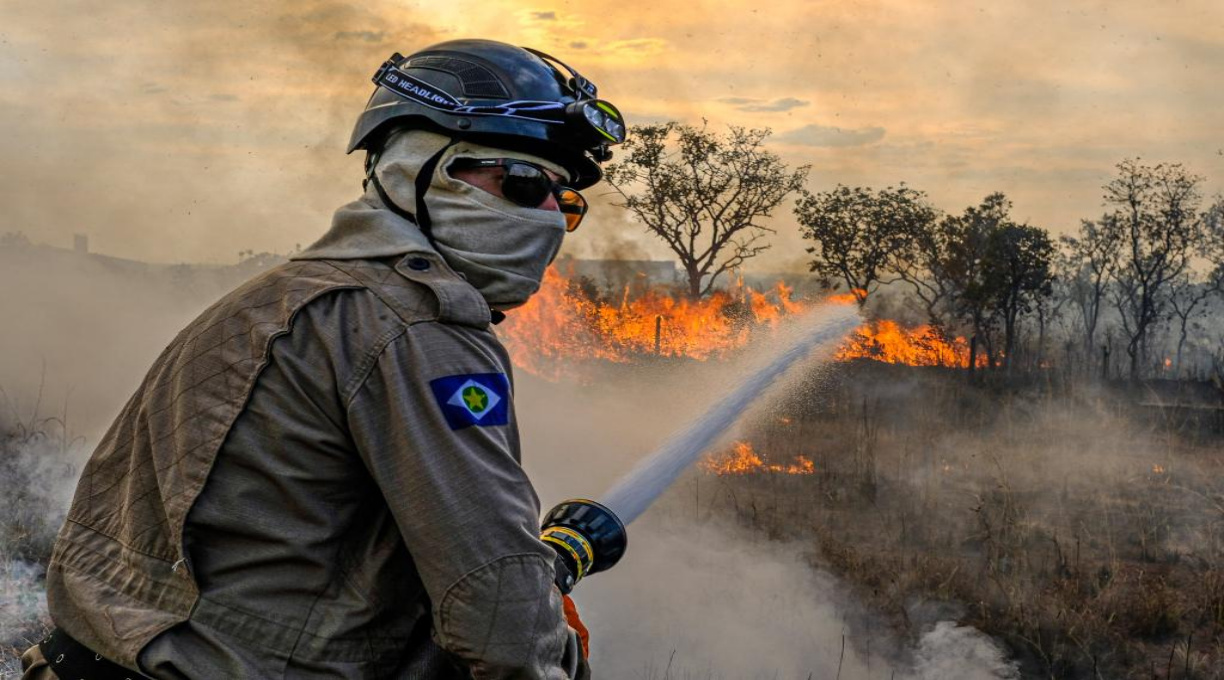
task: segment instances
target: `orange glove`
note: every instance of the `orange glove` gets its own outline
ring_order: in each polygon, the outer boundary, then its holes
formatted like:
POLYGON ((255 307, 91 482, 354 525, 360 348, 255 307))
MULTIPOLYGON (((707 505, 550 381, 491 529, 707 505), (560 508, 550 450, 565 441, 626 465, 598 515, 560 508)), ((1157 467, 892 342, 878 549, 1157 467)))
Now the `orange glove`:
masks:
POLYGON ((572 599, 569 595, 563 595, 563 609, 566 620, 569 626, 577 632, 581 644, 584 658, 589 658, 589 632, 579 617, 577 609, 572 599))

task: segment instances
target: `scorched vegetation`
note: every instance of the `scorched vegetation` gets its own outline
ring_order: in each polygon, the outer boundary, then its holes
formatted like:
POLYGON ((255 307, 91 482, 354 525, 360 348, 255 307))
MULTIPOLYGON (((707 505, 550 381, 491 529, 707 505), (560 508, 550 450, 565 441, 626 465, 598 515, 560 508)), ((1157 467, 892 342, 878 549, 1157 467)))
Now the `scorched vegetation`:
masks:
POLYGON ((810 549, 812 563, 840 575, 899 629, 917 637, 931 606, 1006 642, 1029 678, 1224 678, 1224 461, 1221 457, 1221 411, 1204 418, 1175 409, 1140 408, 1124 385, 1105 388, 1049 380, 967 383, 947 370, 860 363, 843 366, 831 394, 823 400, 796 399, 752 423, 743 439, 709 460, 671 499, 702 521, 729 518, 770 538, 798 542, 810 549))
POLYGON ((44 636, 49 628, 42 578, 55 538, 64 516, 67 500, 61 497, 67 481, 76 477, 67 459, 75 443, 69 438, 64 418, 20 417, 0 390, 0 478, 4 483, 4 491, 0 496, 0 678, 19 675, 17 658, 24 649, 44 636))

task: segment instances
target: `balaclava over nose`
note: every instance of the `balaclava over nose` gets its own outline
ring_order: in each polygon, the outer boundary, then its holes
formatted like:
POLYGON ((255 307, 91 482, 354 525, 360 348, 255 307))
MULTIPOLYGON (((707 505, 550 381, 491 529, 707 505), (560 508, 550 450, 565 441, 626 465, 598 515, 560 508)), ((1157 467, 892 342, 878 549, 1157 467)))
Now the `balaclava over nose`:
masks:
POLYGON ((555 258, 565 234, 565 218, 560 212, 523 207, 452 177, 447 169, 456 158, 512 158, 530 162, 567 177, 567 172, 560 165, 530 154, 485 146, 421 130, 408 130, 392 136, 382 151, 374 171, 386 195, 400 210, 414 212, 417 205, 417 177, 421 168, 440 153, 423 199, 430 223, 426 233, 448 264, 478 289, 492 308, 504 310, 519 306, 538 290, 546 268, 555 258))

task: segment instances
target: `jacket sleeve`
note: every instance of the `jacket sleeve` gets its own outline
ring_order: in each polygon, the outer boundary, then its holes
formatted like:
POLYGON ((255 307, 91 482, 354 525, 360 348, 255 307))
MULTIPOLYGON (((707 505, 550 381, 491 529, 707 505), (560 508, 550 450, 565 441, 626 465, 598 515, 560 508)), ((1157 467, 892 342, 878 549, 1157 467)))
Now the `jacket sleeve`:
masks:
POLYGON ((466 663, 477 680, 510 678, 564 680, 573 643, 562 613, 560 593, 553 584, 555 553, 538 539, 539 501, 519 461, 519 441, 508 377, 508 358, 492 332, 428 321, 405 328, 378 352, 350 398, 347 418, 357 448, 390 507, 431 601, 436 642, 466 663), (481 388, 475 406, 480 418, 461 405, 470 378, 481 388))

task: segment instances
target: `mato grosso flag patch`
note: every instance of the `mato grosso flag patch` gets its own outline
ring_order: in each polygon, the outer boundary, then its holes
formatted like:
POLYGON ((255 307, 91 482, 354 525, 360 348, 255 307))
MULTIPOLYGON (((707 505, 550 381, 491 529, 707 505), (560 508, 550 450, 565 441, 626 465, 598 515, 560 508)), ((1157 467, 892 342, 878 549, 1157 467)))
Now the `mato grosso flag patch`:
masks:
POLYGON ((509 421, 509 386, 506 376, 501 373, 485 373, 442 377, 431 381, 430 387, 452 431, 471 426, 489 426, 506 425, 509 421))

